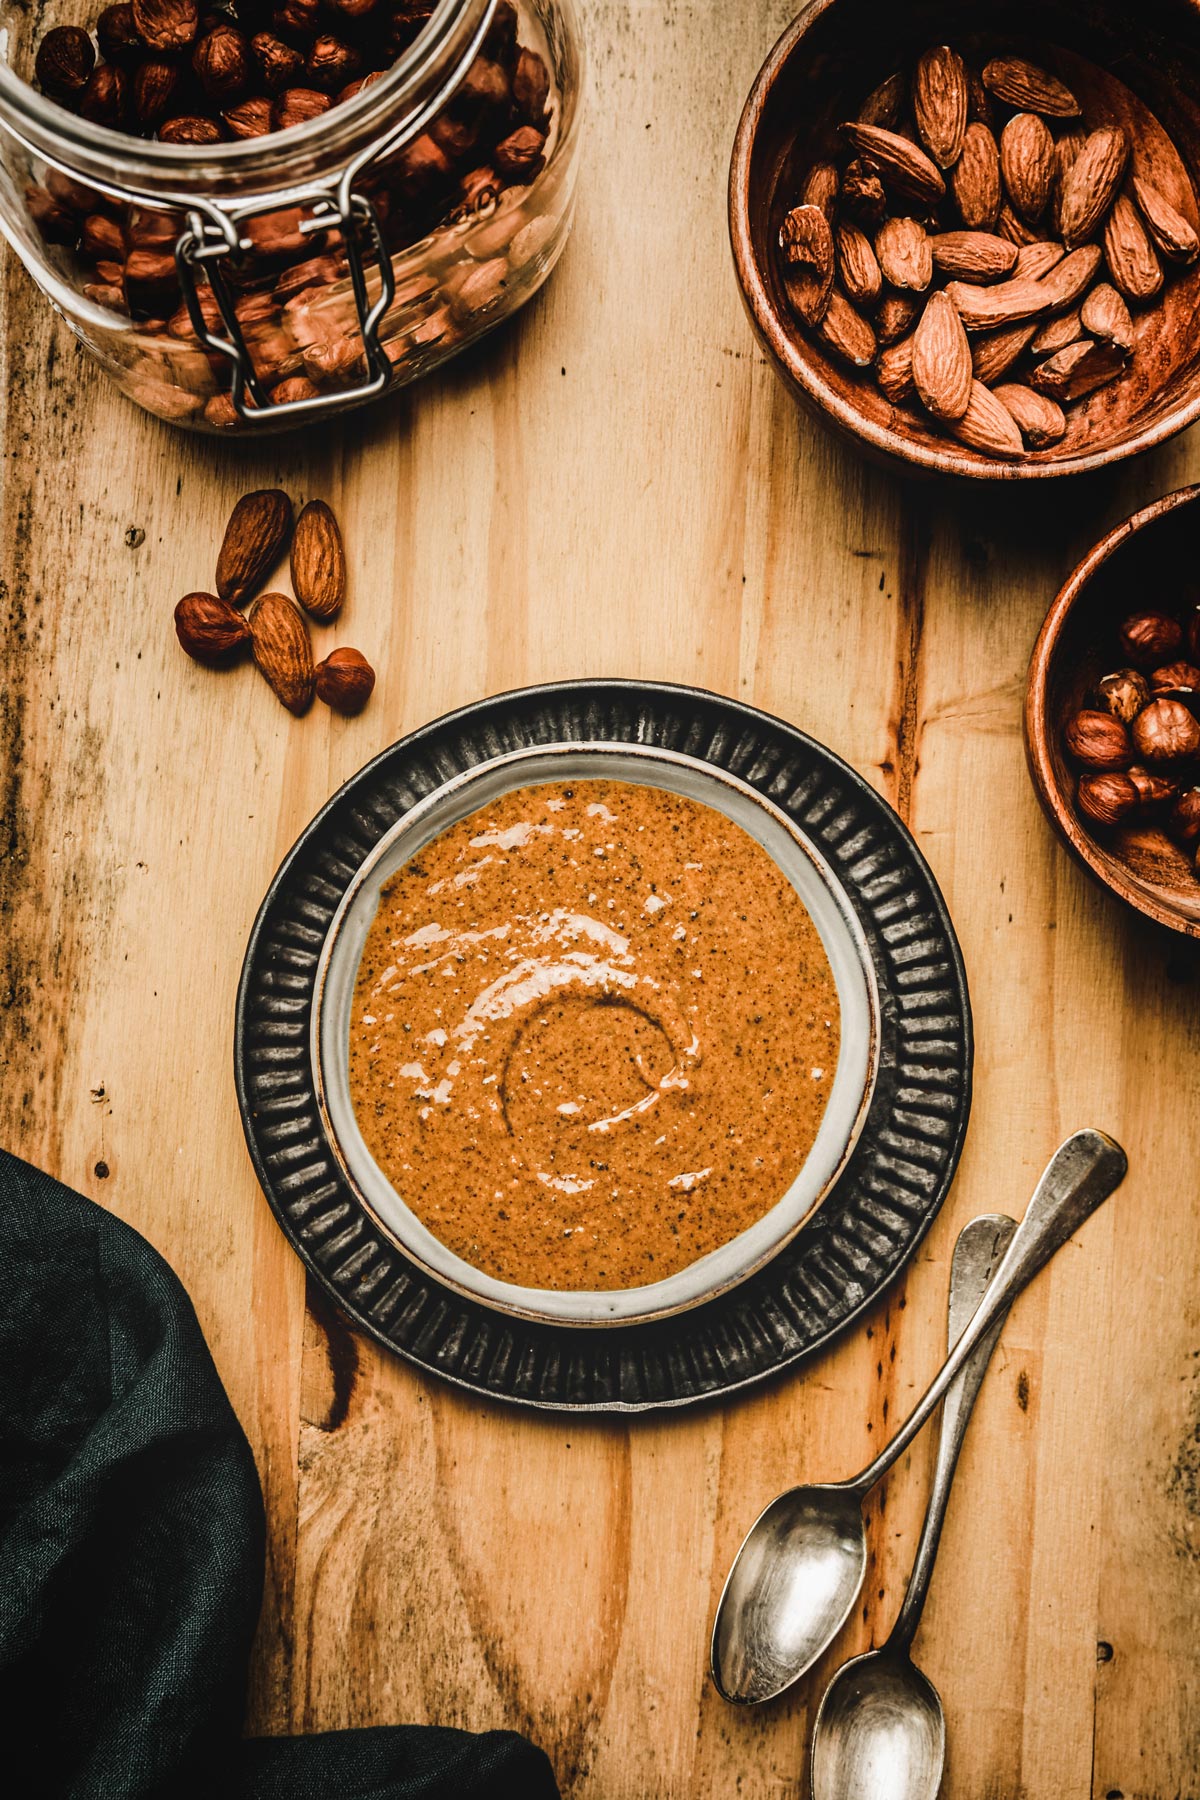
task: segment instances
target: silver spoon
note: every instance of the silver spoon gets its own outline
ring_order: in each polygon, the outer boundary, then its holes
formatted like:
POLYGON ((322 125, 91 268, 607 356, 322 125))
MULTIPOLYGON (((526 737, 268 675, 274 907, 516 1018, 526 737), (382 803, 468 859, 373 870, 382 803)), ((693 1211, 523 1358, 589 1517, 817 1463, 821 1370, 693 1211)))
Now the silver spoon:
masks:
POLYGON ((1058 1149, 1045 1171, 983 1301, 929 1389, 894 1438, 862 1474, 847 1482, 793 1488, 770 1503, 752 1526, 730 1569, 716 1614, 711 1643, 711 1670, 717 1690, 729 1701, 750 1704, 773 1699, 806 1672, 830 1644, 855 1604, 866 1570, 866 1546, 862 1507, 866 1496, 912 1441, 986 1332, 1053 1255, 1120 1184, 1128 1165, 1122 1148, 1102 1133, 1089 1129, 1074 1134, 1058 1149))
MULTIPOLYGON (((937 1552, 954 1473, 969 1418, 1006 1315, 1000 1315, 986 1333, 945 1395, 936 1463, 927 1510, 906 1594, 890 1636, 882 1647, 851 1659, 833 1676, 816 1716, 812 1753, 812 1800, 936 1800, 944 1764, 945 1728, 940 1699, 930 1680, 911 1662, 910 1650, 922 1613, 937 1552)), ((1000 1214, 973 1219, 962 1231, 955 1246, 950 1280, 948 1346, 952 1350, 978 1307, 997 1264, 1015 1232, 1016 1222, 1000 1214)))

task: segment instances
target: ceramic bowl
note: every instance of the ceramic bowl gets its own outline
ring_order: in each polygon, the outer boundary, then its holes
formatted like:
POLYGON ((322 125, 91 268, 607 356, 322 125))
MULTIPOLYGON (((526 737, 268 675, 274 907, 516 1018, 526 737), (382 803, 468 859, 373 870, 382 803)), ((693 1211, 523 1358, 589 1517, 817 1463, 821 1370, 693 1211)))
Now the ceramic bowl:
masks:
POLYGON ((1192 0, 1145 0, 1132 10, 1124 0, 1037 0, 1036 4, 885 3, 881 0, 811 0, 772 50, 750 93, 736 136, 729 185, 730 232, 737 275, 755 332, 791 389, 808 411, 882 460, 926 471, 997 481, 1051 478, 1093 470, 1158 444, 1200 417, 1200 264, 1168 281, 1160 305, 1140 315, 1135 353, 1126 373, 1068 409, 1068 435, 1054 448, 1005 462, 959 444, 932 426, 917 404, 892 406, 868 373, 854 372, 828 358, 794 318, 782 294, 776 252, 780 224, 810 164, 839 150, 838 123, 853 116, 873 88, 934 44, 947 42, 978 63, 1000 53, 1016 53, 1051 68, 1075 91, 1087 117, 1124 123, 1135 141, 1135 165, 1178 199, 1197 224, 1194 194, 1200 194, 1200 33, 1192 0))
POLYGON ((1191 486, 1158 500, 1106 534, 1075 569, 1050 608, 1035 645, 1028 678, 1024 720, 1028 762, 1035 789, 1050 822, 1077 861, 1120 900, 1161 925, 1200 938, 1200 881, 1183 853, 1154 822, 1123 825, 1107 833, 1095 833, 1077 813, 1074 799, 1077 777, 1063 753, 1064 724, 1084 705, 1097 679, 1114 666, 1112 647, 1121 620, 1144 605, 1182 611, 1195 593, 1195 546, 1200 524, 1200 486, 1191 486))
POLYGON ((720 1294, 747 1278, 792 1238, 829 1193, 856 1143, 871 1100, 878 1062, 879 1002, 870 953, 854 911, 826 861, 783 812, 734 776, 683 754, 633 745, 566 744, 507 753, 456 776, 412 808, 381 839, 351 882, 327 932, 317 973, 311 1044, 319 1103, 331 1143, 348 1180, 380 1225, 406 1254, 444 1284, 495 1308, 526 1318, 580 1326, 634 1323, 673 1314, 720 1294), (419 1220, 372 1158, 356 1122, 348 1081, 350 1021, 354 987, 365 941, 384 885, 402 864, 447 828, 514 788, 590 777, 656 786, 714 807, 746 830, 769 853, 801 896, 820 934, 838 989, 842 1024, 839 1060, 816 1142, 795 1181, 762 1218, 734 1239, 667 1279, 628 1290, 554 1291, 523 1287, 491 1277, 449 1250, 419 1220))

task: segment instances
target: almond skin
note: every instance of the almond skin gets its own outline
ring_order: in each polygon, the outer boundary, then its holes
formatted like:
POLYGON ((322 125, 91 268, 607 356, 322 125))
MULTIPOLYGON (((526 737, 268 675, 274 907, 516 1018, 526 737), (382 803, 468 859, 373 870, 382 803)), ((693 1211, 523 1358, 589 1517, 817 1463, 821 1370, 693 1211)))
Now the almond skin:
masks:
POLYGON ((1057 172, 1057 164, 1054 142, 1043 119, 1029 111, 1015 114, 1004 128, 1000 143, 1001 170, 1005 187, 1015 210, 1026 221, 1035 222, 1043 216, 1050 199, 1057 172))
POLYGON ((1084 338, 1060 351, 1037 366, 1029 377, 1030 386, 1058 402, 1070 403, 1084 397, 1123 372, 1127 362, 1124 355, 1116 346, 1084 338))
POLYGON ((1068 248, 1075 248, 1091 237, 1107 212, 1124 176, 1129 154, 1129 139, 1119 126, 1100 128, 1090 133, 1064 179, 1059 207, 1059 230, 1068 248))
POLYGON ((877 169, 884 182, 898 194, 925 204, 934 204, 945 195, 945 182, 938 168, 919 146, 903 135, 878 127, 851 122, 842 125, 841 130, 859 153, 877 169))
POLYGON ((1031 354, 1036 358, 1052 355, 1087 336, 1094 335, 1085 330, 1080 310, 1074 310, 1054 317, 1039 329, 1030 346, 1031 354))
POLYGON ((292 505, 288 496, 280 490, 258 490, 245 495, 236 503, 227 525, 217 561, 216 582, 218 596, 235 606, 243 604, 252 595, 285 550, 292 528, 292 505))
POLYGON ((968 87, 964 65, 960 56, 948 46, 942 45, 927 50, 919 59, 914 73, 912 93, 913 111, 918 133, 933 161, 944 170, 951 167, 960 155, 967 125, 968 105, 968 87))
POLYGON ((874 251, 867 236, 854 225, 847 224, 838 227, 836 234, 838 269, 843 287, 849 299, 856 305, 872 308, 879 301, 882 291, 882 274, 874 251))
POLYGON ((1081 308, 1080 321, 1085 333, 1093 337, 1113 344, 1126 353, 1133 350, 1134 336, 1132 320, 1125 300, 1110 283, 1098 283, 1087 295, 1081 308))
POLYGON ((315 672, 308 626, 294 602, 284 594, 271 592, 262 596, 252 611, 249 621, 255 663, 283 705, 295 715, 302 715, 311 704, 315 687, 315 672))
POLYGON ((1020 431, 1011 415, 989 390, 976 380, 972 384, 969 404, 961 419, 952 423, 949 428, 955 436, 972 447, 994 455, 1021 456, 1024 447, 1020 431))
POLYGON ((1100 251, 1097 245, 1084 245, 1063 257, 1038 283, 1046 297, 1047 309, 1055 311, 1073 306, 1094 279, 1100 264, 1100 251))
POLYGON ((983 86, 997 98, 1016 108, 1033 112, 1047 117, 1066 118, 1078 116, 1080 109, 1074 96, 1066 86, 1039 66, 1015 57, 997 57, 987 64, 982 73, 983 86))
POLYGON ((1133 193, 1149 233, 1158 251, 1172 261, 1189 265, 1200 253, 1200 237, 1182 214, 1172 206, 1154 185, 1140 177, 1134 176, 1133 193))
POLYGON ((971 351, 963 325, 953 305, 943 291, 930 296, 914 335, 912 369, 914 385, 926 409, 935 417, 947 422, 960 419, 966 411, 971 397, 973 378, 971 351))
POLYGON ((334 515, 325 502, 313 499, 303 508, 296 523, 291 550, 291 572, 296 598, 309 614, 323 621, 334 617, 343 605, 346 583, 346 562, 342 536, 334 515))
POLYGON ((976 122, 968 126, 964 138, 961 153, 950 174, 950 183, 957 208, 965 229, 991 232, 996 225, 1002 201, 999 154, 995 139, 986 125, 976 122))
POLYGON ((1114 203, 1104 230, 1103 240, 1104 254, 1112 282, 1127 299, 1135 303, 1152 298, 1161 288, 1163 277, 1161 267, 1140 215, 1128 197, 1120 194, 1114 203))
POLYGON ((993 384, 1017 362, 1034 337, 1037 327, 1029 322, 992 331, 976 337, 972 346, 975 378, 986 386, 993 384))
POLYGON ((915 332, 887 346, 879 353, 875 372, 879 387, 893 404, 899 404, 915 392, 913 365, 915 332))
POLYGON ((865 368, 874 360, 877 346, 873 329, 841 294, 835 291, 823 319, 817 329, 817 337, 833 353, 853 367, 865 368))
POLYGON ((1019 250, 1013 273, 1015 277, 1040 280, 1063 260, 1065 253, 1064 245, 1053 240, 1045 240, 1026 245, 1019 250))
POLYGON ((898 124, 904 107, 907 89, 904 75, 898 71, 873 90, 861 107, 857 116, 859 123, 891 130, 898 124))
POLYGON ((886 346, 894 343, 913 328, 921 310, 921 302, 915 294, 898 292, 885 296, 875 315, 874 324, 879 343, 886 346))
POLYGON ((814 206, 822 211, 828 223, 832 226, 836 212, 840 181, 837 166, 830 162, 816 163, 809 171, 801 190, 801 204, 808 206, 814 206))
POLYGON ((957 281, 950 282, 945 290, 958 311, 965 327, 969 331, 997 328, 1037 318, 1050 308, 1042 282, 1018 278, 989 287, 981 287, 957 281))
POLYGON ((225 601, 212 594, 197 592, 184 596, 175 607, 174 619, 177 636, 181 646, 193 659, 206 665, 220 665, 228 661, 251 641, 251 632, 243 616, 225 601))
POLYGON ((315 667, 315 690, 317 698, 334 710, 348 715, 361 711, 369 699, 376 681, 375 672, 362 653, 352 647, 342 647, 335 650, 315 667))

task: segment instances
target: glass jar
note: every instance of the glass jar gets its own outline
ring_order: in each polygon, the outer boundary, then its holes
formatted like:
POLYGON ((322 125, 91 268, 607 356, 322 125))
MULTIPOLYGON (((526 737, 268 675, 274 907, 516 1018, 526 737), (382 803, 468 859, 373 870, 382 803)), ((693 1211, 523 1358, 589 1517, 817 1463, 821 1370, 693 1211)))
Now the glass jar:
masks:
MULTIPOLYGON (((263 127, 268 115, 282 128, 231 141, 157 141, 100 123, 98 115, 149 116, 154 79, 173 84, 196 111, 199 38, 162 56, 143 42, 125 50, 107 11, 108 80, 89 82, 86 118, 35 89, 29 79, 48 26, 95 27, 95 0, 56 0, 32 10, 21 0, 0 0, 0 228, 43 293, 126 394, 158 416, 200 431, 249 435, 355 406, 429 371, 513 313, 547 278, 565 243, 572 219, 583 53, 572 0, 223 0, 199 22, 201 37, 220 27, 254 48, 254 83, 263 80, 262 27, 299 80, 274 96, 250 94, 210 122, 184 115, 158 130, 185 139, 263 127), (322 102, 320 61, 331 41, 354 59, 356 43, 397 60, 322 102), (325 109, 295 125, 287 121, 319 104, 325 109)), ((144 8, 191 7, 196 0, 138 0, 144 8)))

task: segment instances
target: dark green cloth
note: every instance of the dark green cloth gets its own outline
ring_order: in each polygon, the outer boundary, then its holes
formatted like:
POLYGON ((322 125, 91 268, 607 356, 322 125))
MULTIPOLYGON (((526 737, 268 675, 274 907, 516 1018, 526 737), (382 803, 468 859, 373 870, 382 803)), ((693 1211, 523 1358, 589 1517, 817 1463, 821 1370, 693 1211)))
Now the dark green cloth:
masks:
POLYGON ((106 1800, 231 1796, 231 1800, 454 1800, 471 1797, 555 1800, 557 1788, 544 1754, 516 1734, 397 1725, 292 1739, 242 1740, 240 1733, 248 1657, 261 1597, 264 1563, 264 1516, 253 1457, 217 1375, 187 1295, 165 1262, 131 1228, 30 1166, 0 1152, 0 1732, 9 1764, 24 1767, 15 1789, 0 1772, 0 1788, 24 1795, 106 1800))

